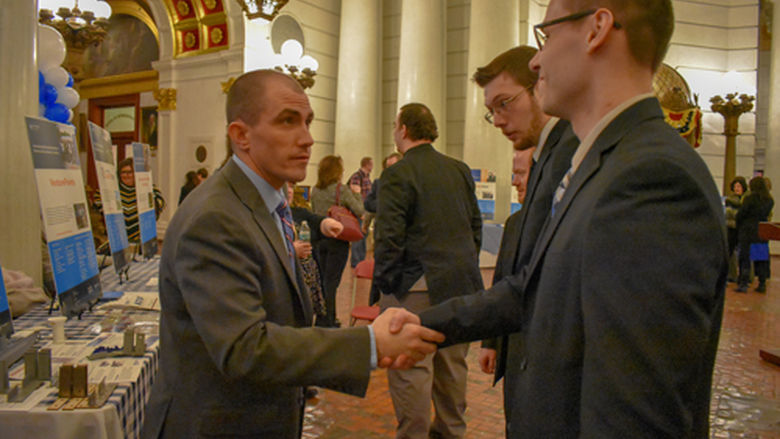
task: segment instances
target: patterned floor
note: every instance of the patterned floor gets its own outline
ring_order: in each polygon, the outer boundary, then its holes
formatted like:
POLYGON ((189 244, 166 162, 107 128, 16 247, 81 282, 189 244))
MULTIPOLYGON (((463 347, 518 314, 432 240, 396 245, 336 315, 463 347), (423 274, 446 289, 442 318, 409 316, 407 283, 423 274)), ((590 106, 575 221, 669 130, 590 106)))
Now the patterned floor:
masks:
MULTIPOLYGON (((734 283, 728 286, 723 326, 713 383, 711 438, 780 439, 780 367, 759 359, 759 349, 768 347, 780 349, 780 274, 768 282, 768 294, 759 294, 752 291, 742 294, 734 292, 734 283)), ((373 371, 366 398, 362 399, 320 389, 318 397, 310 400, 307 406, 304 434, 304 438, 349 439, 394 438, 395 419, 387 388, 386 373, 382 370, 373 371)), ((477 343, 470 348, 467 398, 468 402, 467 416, 468 426, 466 438, 503 438, 504 421, 500 386, 491 387, 491 377, 479 371, 476 359, 479 348, 477 343)), ((342 322, 347 323, 352 291, 352 269, 346 268, 338 294, 338 314, 342 322)), ((357 303, 367 302, 368 281, 358 280, 357 303)), ((780 273, 780 259, 774 259, 773 273, 780 273)))

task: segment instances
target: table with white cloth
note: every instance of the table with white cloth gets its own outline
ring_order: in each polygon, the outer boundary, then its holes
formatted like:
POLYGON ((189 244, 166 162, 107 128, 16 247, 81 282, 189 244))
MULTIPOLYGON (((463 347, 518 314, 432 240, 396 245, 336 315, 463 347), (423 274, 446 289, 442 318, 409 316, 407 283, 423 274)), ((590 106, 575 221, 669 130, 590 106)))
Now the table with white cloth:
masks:
MULTIPOLYGON (((158 347, 156 329, 160 317, 157 311, 115 308, 110 301, 101 301, 93 310, 83 313, 80 319, 70 319, 65 324, 67 343, 63 345, 52 345, 48 318, 61 315, 56 308, 50 315, 48 305, 41 306, 14 320, 14 331, 21 332, 35 328, 39 329, 40 338, 36 347, 52 347, 52 375, 58 374, 58 362, 71 355, 75 358, 92 351, 95 346, 116 346, 122 343, 123 330, 131 327, 149 332, 146 337, 146 351, 143 357, 116 357, 91 361, 78 360, 74 363, 88 364, 91 385, 94 377, 106 377, 106 381, 118 384, 106 403, 101 408, 50 411, 46 409, 57 399, 58 390, 48 384, 34 391, 25 402, 9 403, 0 394, 0 437, 5 439, 60 438, 89 439, 138 438, 143 424, 144 410, 158 367, 158 347)), ((101 281, 104 297, 115 297, 124 292, 157 292, 157 278, 159 267, 159 256, 146 261, 130 263, 129 280, 121 284, 112 266, 101 271, 101 281)), ((11 384, 23 374, 24 366, 11 367, 11 384)))

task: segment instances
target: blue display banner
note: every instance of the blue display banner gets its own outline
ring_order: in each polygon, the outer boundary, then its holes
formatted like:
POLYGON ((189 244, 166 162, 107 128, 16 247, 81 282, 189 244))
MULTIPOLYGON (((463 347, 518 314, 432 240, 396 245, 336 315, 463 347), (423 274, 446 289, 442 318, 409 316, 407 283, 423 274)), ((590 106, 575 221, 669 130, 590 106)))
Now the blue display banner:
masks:
POLYGON ((522 203, 518 203, 512 202, 510 206, 510 215, 515 213, 521 210, 523 205, 522 203))
POLYGON ((89 131, 102 203, 102 212, 104 216, 111 254, 114 268, 117 273, 122 273, 127 266, 132 255, 130 250, 118 186, 118 179, 112 150, 110 132, 89 121, 89 131))
POLYGON ((13 332, 13 328, 11 315, 8 298, 3 279, 2 269, 0 266, 0 337, 9 337, 13 332))
POLYGON ((136 198, 139 220, 139 225, 140 237, 142 244, 142 253, 145 258, 150 258, 156 254, 157 250, 156 215, 154 194, 152 176, 150 164, 150 154, 148 145, 140 143, 132 143, 135 182, 136 198))
POLYGON ((26 122, 34 166, 42 219, 54 276, 55 287, 64 315, 69 317, 77 315, 88 308, 100 298, 99 272, 80 165, 76 148, 75 127, 59 124, 42 119, 27 117, 26 122))

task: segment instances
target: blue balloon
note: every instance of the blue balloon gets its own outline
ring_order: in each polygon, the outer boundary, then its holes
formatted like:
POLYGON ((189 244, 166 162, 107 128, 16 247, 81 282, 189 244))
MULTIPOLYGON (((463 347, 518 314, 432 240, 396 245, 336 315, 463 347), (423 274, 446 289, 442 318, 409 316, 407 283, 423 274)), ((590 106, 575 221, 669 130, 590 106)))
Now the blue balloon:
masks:
POLYGON ((55 103, 57 99, 58 95, 56 88, 52 84, 45 83, 39 90, 39 102, 42 103, 48 107, 55 103))
POLYGON ((71 74, 68 71, 68 82, 66 83, 66 87, 71 87, 72 89, 74 82, 74 80, 71 74))
POLYGON ((45 80, 42 72, 40 70, 39 72, 39 90, 45 84, 45 80))
POLYGON ((57 122, 65 123, 68 122, 70 115, 67 107, 60 103, 53 103, 47 107, 44 116, 47 119, 57 122))

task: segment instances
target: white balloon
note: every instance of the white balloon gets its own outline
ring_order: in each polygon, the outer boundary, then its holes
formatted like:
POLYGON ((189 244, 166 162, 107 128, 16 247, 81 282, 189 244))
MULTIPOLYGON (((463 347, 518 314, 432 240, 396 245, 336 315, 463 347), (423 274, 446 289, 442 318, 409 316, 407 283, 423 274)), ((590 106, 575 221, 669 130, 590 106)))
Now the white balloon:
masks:
POLYGON ((291 39, 284 42, 281 47, 281 53, 283 57, 284 57, 288 64, 292 65, 297 63, 303 53, 303 47, 299 41, 291 39))
POLYGON ((73 120, 74 113, 73 110, 69 109, 68 112, 69 115, 67 121, 70 122, 73 120))
POLYGON ((79 104, 80 97, 77 91, 70 87, 63 87, 57 89, 58 96, 56 102, 62 103, 64 105, 68 108, 73 108, 79 104))
POLYGON ((59 90, 60 89, 65 87, 68 81, 69 77, 67 72, 64 68, 60 66, 55 66, 43 71, 44 78, 47 83, 52 85, 59 90))
POLYGON ((66 49, 63 37, 56 29, 50 26, 38 24, 38 44, 37 53, 39 70, 45 71, 52 67, 60 66, 64 61, 66 53, 66 49))
POLYGON ((46 106, 43 104, 39 104, 39 111, 38 115, 41 117, 44 117, 46 109, 46 106))
POLYGON ((301 58, 300 67, 303 69, 308 68, 313 71, 317 71, 318 67, 318 63, 315 58, 309 55, 305 55, 301 58))

